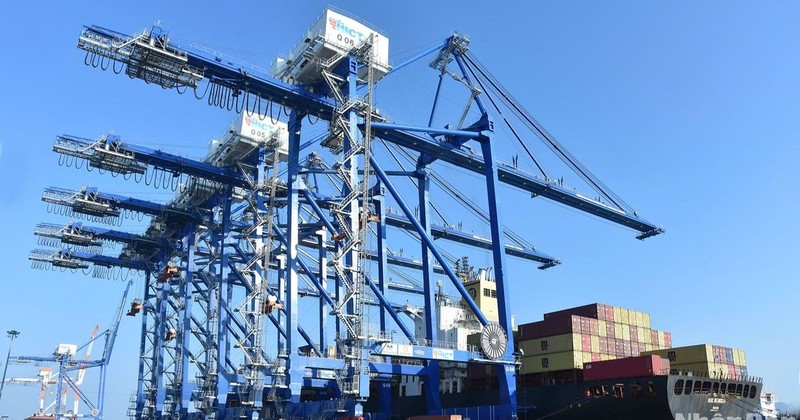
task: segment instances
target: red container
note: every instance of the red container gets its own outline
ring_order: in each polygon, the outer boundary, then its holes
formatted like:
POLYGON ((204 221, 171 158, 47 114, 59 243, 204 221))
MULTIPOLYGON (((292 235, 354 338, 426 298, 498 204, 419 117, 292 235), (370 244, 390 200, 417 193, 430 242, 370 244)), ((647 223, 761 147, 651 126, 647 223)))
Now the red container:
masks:
POLYGON ((624 344, 621 340, 615 339, 615 355, 618 357, 622 357, 624 354, 624 344))
POLYGON ((736 369, 734 365, 727 365, 728 371, 728 376, 731 377, 735 377, 736 375, 736 369))
POLYGON ((581 317, 577 316, 564 316, 560 317, 556 317, 542 321, 520 325, 518 330, 519 332, 519 340, 521 341, 564 334, 581 332, 581 317))
POLYGON ((591 358, 592 362, 597 362, 601 361, 601 357, 599 353, 592 353, 591 358))
POLYGON ((623 341, 623 355, 626 357, 630 357, 632 354, 631 346, 631 342, 627 341, 623 341))
POLYGON ((609 342, 608 338, 604 337, 600 337, 599 340, 599 349, 600 353, 606 354, 610 353, 609 348, 609 342))
POLYGON ((658 356, 643 356, 635 357, 588 363, 584 364, 584 380, 586 381, 636 377, 643 376, 652 376, 666 373, 669 369, 669 361, 658 356))
POLYGON ((584 317, 598 319, 599 313, 602 307, 602 312, 605 313, 605 307, 608 305, 604 305, 596 303, 592 304, 576 307, 554 312, 544 314, 544 318, 545 320, 549 319, 553 317, 562 317, 568 315, 576 315, 584 317))
POLYGON ((615 328, 615 324, 611 321, 607 321, 606 330, 607 328, 607 337, 612 338, 616 338, 615 328))
POLYGON ((639 327, 631 326, 630 329, 630 337, 631 341, 636 342, 638 342, 639 327))
POLYGON ((591 335, 598 336, 599 334, 599 325, 598 320, 594 319, 589 319, 590 333, 591 335))
POLYGON ((610 305, 606 305, 605 308, 605 320, 610 322, 614 322, 615 318, 614 317, 614 307, 610 305))
POLYGON ((580 332, 587 335, 591 334, 591 330, 590 325, 589 318, 581 317, 580 318, 580 332))
POLYGON ((582 346, 582 350, 585 352, 590 352, 591 350, 591 336, 585 335, 584 334, 581 338, 582 346))
POLYGON ((651 333, 651 344, 657 346, 658 346, 659 342, 658 337, 658 331, 656 330, 652 330, 651 333))
POLYGON ((667 332, 665 332, 665 344, 666 348, 672 348, 672 340, 671 333, 667 332))

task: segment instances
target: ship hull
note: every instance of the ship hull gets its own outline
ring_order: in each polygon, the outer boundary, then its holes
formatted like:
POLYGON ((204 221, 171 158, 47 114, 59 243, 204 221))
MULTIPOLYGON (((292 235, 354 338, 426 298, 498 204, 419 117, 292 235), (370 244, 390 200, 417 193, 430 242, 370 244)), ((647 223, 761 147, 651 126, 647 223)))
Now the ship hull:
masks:
MULTIPOLYGON (((519 419, 578 420, 691 420, 716 417, 746 419, 748 415, 758 411, 758 397, 750 399, 749 395, 760 396, 761 384, 757 382, 723 380, 679 375, 664 375, 582 382, 572 381, 559 381, 551 384, 519 387, 517 394, 519 419), (742 387, 743 395, 714 392, 722 383, 742 387), (702 387, 696 394, 691 386, 688 394, 683 391, 687 381, 698 381, 711 388, 705 393, 702 387), (680 385, 681 392, 676 394, 676 384, 680 385)), ((472 420, 493 417, 482 414, 477 416, 469 412, 470 407, 492 406, 499 404, 499 395, 492 385, 493 380, 489 379, 476 387, 459 393, 441 394, 442 408, 449 413, 463 408, 472 420)), ((410 416, 428 414, 424 397, 420 396, 394 397, 390 418, 404 419, 410 416)), ((367 412, 378 402, 372 399, 367 404, 367 412)), ((472 413, 482 413, 474 409, 472 413)))

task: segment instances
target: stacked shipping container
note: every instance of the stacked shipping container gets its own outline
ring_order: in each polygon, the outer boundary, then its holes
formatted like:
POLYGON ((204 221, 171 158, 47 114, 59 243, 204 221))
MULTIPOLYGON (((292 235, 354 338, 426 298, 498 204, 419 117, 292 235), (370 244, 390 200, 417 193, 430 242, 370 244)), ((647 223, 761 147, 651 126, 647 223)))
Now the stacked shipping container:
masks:
POLYGON ((588 381, 643 376, 666 375, 670 369, 669 361, 657 355, 651 355, 647 356, 642 356, 598 362, 593 362, 584 364, 584 379, 588 381))
POLYGON ((636 356, 643 352, 671 347, 671 333, 651 329, 649 314, 603 304, 593 304, 545 314, 544 320, 519 326, 517 343, 524 354, 520 374, 527 374, 583 368, 586 363, 636 356))
POLYGON ((736 377, 747 376, 745 352, 743 350, 707 344, 664 349, 656 349, 642 353, 661 356, 670 360, 672 370, 691 371, 698 373, 707 373, 713 377, 736 377))

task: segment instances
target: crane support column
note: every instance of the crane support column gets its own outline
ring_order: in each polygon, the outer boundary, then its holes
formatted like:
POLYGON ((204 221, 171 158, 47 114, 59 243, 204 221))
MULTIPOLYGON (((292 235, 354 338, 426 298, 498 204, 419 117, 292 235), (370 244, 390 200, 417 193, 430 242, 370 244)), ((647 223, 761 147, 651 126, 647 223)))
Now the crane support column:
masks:
MULTIPOLYGON (((386 212, 385 197, 380 186, 380 182, 377 182, 376 187, 377 192, 373 197, 373 201, 378 218, 377 233, 378 271, 378 288, 382 296, 388 296, 388 283, 386 278, 386 274, 388 266, 387 251, 386 241, 387 237, 386 212)), ((380 312, 380 327, 383 332, 387 332, 386 319, 386 309, 380 312)))
MULTIPOLYGON (((316 232, 318 237, 318 253, 319 281, 322 289, 327 290, 328 279, 327 272, 327 263, 328 259, 327 250, 327 230, 324 227, 316 232)), ((322 293, 320 293, 319 300, 319 349, 323 354, 323 358, 327 356, 326 352, 327 344, 327 320, 330 310, 326 310, 326 301, 322 293)))
MULTIPOLYGON (((512 357, 514 347, 510 308, 510 291, 508 286, 506 257, 504 252, 505 246, 505 237, 501 218, 498 207, 497 186, 499 185, 497 171, 490 137, 480 137, 479 139, 485 164, 485 173, 490 221, 491 236, 493 245, 492 249, 497 293, 499 321, 507 336, 506 357, 512 357)), ((516 418, 517 407, 516 390, 516 379, 515 370, 512 365, 504 364, 503 372, 499 373, 499 384, 500 388, 509 392, 500 392, 500 405, 508 409, 510 418, 516 418)), ((492 122, 487 119, 485 127, 490 134, 493 128, 492 122)), ((504 414, 500 418, 507 418, 504 414)))
MULTIPOLYGON (((286 260, 285 255, 279 255, 275 257, 278 262, 278 287, 277 291, 278 301, 281 302, 286 303, 286 260)), ((277 344, 277 350, 276 354, 279 355, 285 351, 285 342, 282 334, 277 334, 276 340, 277 344)), ((283 331, 286 331, 286 326, 284 323, 285 316, 283 315, 283 311, 278 311, 277 314, 278 328, 283 328, 283 331)))
POLYGON ((149 333, 148 321, 152 318, 151 314, 154 307, 154 300, 155 296, 152 283, 153 279, 149 270, 144 272, 144 282, 142 320, 140 348, 137 388, 135 404, 133 407, 134 413, 136 419, 143 418, 145 407, 149 399, 149 388, 146 388, 146 383, 149 383, 151 379, 150 372, 153 368, 153 359, 149 358, 147 344, 155 345, 151 341, 155 336, 149 333))
POLYGON ((232 378, 227 365, 229 360, 230 346, 228 331, 228 327, 231 321, 230 310, 229 306, 231 301, 231 287, 227 276, 229 255, 227 248, 226 239, 231 231, 231 207, 232 203, 231 188, 227 187, 224 191, 221 198, 221 231, 216 244, 219 248, 220 262, 218 270, 218 280, 216 284, 217 307, 215 309, 216 313, 217 327, 215 348, 216 352, 216 411, 219 418, 224 418, 230 384, 232 378))
POLYGON ((165 282, 157 284, 156 313, 155 344, 153 350, 155 365, 154 371, 153 369, 155 389, 155 406, 154 408, 157 418, 161 416, 162 411, 164 407, 164 402, 166 395, 166 390, 164 384, 164 361, 165 341, 167 322, 167 314, 169 283, 165 282))
MULTIPOLYGON (((421 241, 421 246, 424 298, 425 324, 427 345, 433 347, 438 346, 438 333, 439 329, 438 316, 438 309, 436 305, 436 289, 433 283, 433 266, 430 250, 425 241, 421 241)), ((431 237, 430 208, 430 179, 424 165, 419 165, 417 169, 419 204, 419 221, 426 235, 431 237)), ((439 386, 440 378, 438 361, 429 360, 425 372, 425 385, 424 389, 428 412, 432 413, 441 412, 441 402, 439 392, 439 386)))
POLYGON ((195 272, 197 268, 195 260, 196 241, 196 230, 194 226, 188 230, 183 243, 184 250, 186 253, 184 260, 186 265, 185 270, 185 278, 181 280, 182 283, 180 293, 183 297, 182 306, 179 319, 181 331, 180 339, 183 343, 179 347, 182 353, 178 360, 181 364, 180 393, 180 401, 176 411, 183 418, 188 415, 188 407, 190 403, 193 388, 190 381, 189 374, 191 368, 188 354, 190 347, 190 340, 192 327, 191 323, 193 298, 193 293, 195 286, 195 272))
POLYGON ((285 301, 286 307, 286 348, 288 352, 287 367, 287 383, 292 403, 299 403, 304 372, 304 368, 297 351, 300 342, 300 338, 297 330, 299 309, 298 287, 300 267, 298 261, 298 253, 299 193, 303 186, 299 173, 300 166, 299 161, 301 123, 304 115, 294 111, 290 115, 288 126, 289 130, 287 188, 288 186, 287 223, 287 241, 286 245, 287 267, 287 297, 285 301))

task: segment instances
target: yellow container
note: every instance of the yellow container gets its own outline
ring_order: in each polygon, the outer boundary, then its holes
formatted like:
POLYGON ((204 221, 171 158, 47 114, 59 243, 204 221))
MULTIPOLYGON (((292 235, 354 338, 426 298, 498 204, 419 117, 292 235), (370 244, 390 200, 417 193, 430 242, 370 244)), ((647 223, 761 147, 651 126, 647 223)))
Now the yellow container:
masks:
POLYGON ((529 356, 553 353, 557 353, 574 351, 578 351, 582 350, 582 335, 579 333, 571 333, 530 340, 520 341, 519 345, 525 356, 529 356))
POLYGON ((599 353, 600 351, 600 337, 598 336, 592 336, 591 339, 591 351, 594 353, 599 353))
POLYGON ((639 337, 640 339, 640 343, 645 344, 652 344, 652 331, 650 328, 644 327, 646 328, 640 329, 640 333, 639 337), (644 331, 644 335, 642 335, 642 331, 644 331))
POLYGON ((666 345, 665 343, 666 343, 664 331, 658 331, 658 344, 660 349, 664 349, 666 345))
POLYGON ((598 320, 598 333, 600 337, 607 337, 607 332, 608 334, 607 327, 607 321, 603 320, 598 320))
POLYGON ((692 364, 703 363, 714 363, 712 348, 712 346, 707 344, 701 344, 699 345, 689 346, 667 349, 653 350, 645 353, 650 354, 654 354, 670 360, 672 366, 692 364))
POLYGON ((622 308, 617 307, 613 307, 614 318, 614 322, 617 323, 622 323, 622 308))
POLYGON ((631 339, 630 330, 630 326, 628 325, 622 325, 622 339, 626 341, 630 341, 631 339))
POLYGON ((621 311, 621 321, 618 321, 624 324, 630 324, 630 310, 622 308, 621 311))
POLYGON ((584 352, 562 352, 543 355, 531 356, 526 356, 522 358, 522 364, 520 368, 520 374, 540 373, 544 372, 575 369, 582 369, 583 365, 584 352))
POLYGON ((615 331, 615 337, 618 339, 622 339, 623 337, 623 325, 619 323, 617 323, 614 325, 615 331))
POLYGON ((649 313, 643 313, 643 327, 650 329, 652 328, 651 322, 651 318, 649 313))
POLYGON ((605 361, 610 360, 611 356, 607 354, 601 354, 601 361, 605 361))
POLYGON ((592 361, 592 354, 589 352, 583 352, 582 357, 583 363, 591 363, 592 361))
POLYGON ((696 376, 702 376, 707 375, 712 378, 725 378, 729 376, 729 371, 727 365, 719 363, 707 362, 708 363, 675 364, 671 363, 670 368, 684 374, 690 372, 696 376))

